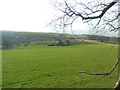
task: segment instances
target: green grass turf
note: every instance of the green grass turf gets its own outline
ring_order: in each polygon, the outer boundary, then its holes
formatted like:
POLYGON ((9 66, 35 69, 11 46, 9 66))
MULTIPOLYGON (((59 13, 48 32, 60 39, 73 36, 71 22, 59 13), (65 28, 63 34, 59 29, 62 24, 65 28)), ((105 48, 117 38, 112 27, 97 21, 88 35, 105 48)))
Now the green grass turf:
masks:
POLYGON ((83 74, 77 73, 80 71, 84 71, 93 73, 105 73, 109 71, 113 66, 118 56, 118 49, 117 45, 112 49, 110 48, 114 45, 110 44, 106 44, 98 42, 92 41, 88 41, 82 42, 76 41, 76 43, 72 42, 73 46, 56 46, 50 47, 46 45, 42 44, 43 45, 36 44, 36 46, 35 47, 35 43, 41 43, 39 42, 34 42, 30 44, 28 45, 30 46, 18 47, 8 50, 3 50, 3 88, 112 88, 117 80, 118 72, 117 68, 111 75, 107 76, 94 76, 83 74))

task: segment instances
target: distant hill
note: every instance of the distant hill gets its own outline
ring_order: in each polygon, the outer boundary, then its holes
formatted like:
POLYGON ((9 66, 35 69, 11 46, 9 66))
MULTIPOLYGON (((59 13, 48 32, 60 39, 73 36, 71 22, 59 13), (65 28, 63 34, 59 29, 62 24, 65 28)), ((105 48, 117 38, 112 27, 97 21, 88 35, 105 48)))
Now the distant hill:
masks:
POLYGON ((93 40, 101 42, 110 43, 116 43, 118 42, 118 38, 114 37, 97 36, 95 35, 76 35, 68 34, 52 33, 44 33, 28 32, 23 32, 7 31, 1 31, 0 34, 2 33, 2 46, 7 46, 7 47, 15 45, 23 44, 23 43, 25 44, 26 42, 26 46, 29 42, 38 41, 46 41, 55 40, 53 41, 60 40, 65 40, 70 39, 68 40, 78 39, 93 40))
POLYGON ((2 42, 3 46, 7 46, 18 45, 24 43, 26 43, 34 41, 44 41, 57 40, 64 39, 64 40, 69 38, 69 37, 72 37, 72 35, 70 36, 69 34, 67 35, 62 34, 50 33, 43 33, 29 32, 22 32, 8 31, 1 31, 0 33, 2 33, 2 42))

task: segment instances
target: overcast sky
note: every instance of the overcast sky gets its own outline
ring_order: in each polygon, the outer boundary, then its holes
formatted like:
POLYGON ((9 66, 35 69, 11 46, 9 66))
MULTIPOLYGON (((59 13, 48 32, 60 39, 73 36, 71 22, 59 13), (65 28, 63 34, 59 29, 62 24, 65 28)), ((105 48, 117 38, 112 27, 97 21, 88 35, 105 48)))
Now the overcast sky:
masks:
POLYGON ((49 0, 0 0, 0 30, 9 30, 26 31, 48 31, 47 28, 45 28, 46 25, 51 18, 52 16, 52 6, 49 5, 49 0))
MULTIPOLYGON (((57 31, 52 28, 48 27, 46 27, 46 26, 50 20, 54 17, 53 14, 54 14, 54 10, 52 6, 52 5, 49 4, 50 0, 0 0, 0 30, 9 30, 20 31, 24 31, 41 32, 55 32, 57 31)), ((86 25, 81 22, 79 26, 77 25, 76 31, 74 32, 77 32, 81 34, 84 34, 89 32, 89 31, 86 26, 86 25), (79 29, 80 31, 78 32, 77 30, 79 29)))

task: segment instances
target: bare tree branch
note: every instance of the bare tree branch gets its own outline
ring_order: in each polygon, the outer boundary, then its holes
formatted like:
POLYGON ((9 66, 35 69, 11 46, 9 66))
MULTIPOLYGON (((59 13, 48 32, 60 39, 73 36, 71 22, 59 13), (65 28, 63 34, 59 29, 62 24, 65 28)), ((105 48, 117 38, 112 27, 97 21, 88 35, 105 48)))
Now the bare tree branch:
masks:
MULTIPOLYGON (((94 19, 101 18, 107 11, 108 10, 115 4, 118 2, 113 2, 115 1, 111 2, 108 6, 107 4, 107 7, 103 9, 101 14, 97 16, 88 17, 84 17, 81 13, 76 13, 73 11, 71 9, 68 5, 66 1, 65 2, 65 3, 68 8, 71 13, 72 11, 72 14, 70 16, 74 15, 82 17, 83 20, 90 19, 94 19)), ((83 4, 86 8, 90 10, 94 13, 91 9, 84 4, 83 4)), ((96 12, 98 12, 97 10, 96 12)), ((66 11, 65 13, 67 13, 66 11)))
POLYGON ((63 1, 59 2, 59 1, 56 3, 54 5, 57 10, 61 12, 57 18, 58 19, 53 20, 51 24, 52 25, 56 28, 60 28, 59 27, 62 29, 65 27, 63 26, 67 27, 72 25, 76 19, 76 18, 78 19, 77 17, 80 17, 84 22, 85 23, 90 23, 88 24, 92 23, 92 21, 96 19, 98 20, 96 24, 93 27, 93 29, 97 28, 98 31, 103 31, 107 29, 107 30, 112 31, 118 31, 118 29, 120 29, 118 26, 115 26, 115 23, 119 22, 118 19, 120 15, 119 11, 117 11, 117 5, 116 3, 120 0, 114 0, 111 2, 104 3, 104 2, 98 0, 94 3, 92 2, 88 2, 88 4, 85 4, 81 2, 77 2, 77 0, 73 0, 74 4, 70 3, 69 3, 65 0, 62 2, 63 1), (110 8, 114 7, 113 8, 113 9, 110 8))
POLYGON ((106 73, 89 73, 84 71, 78 72, 81 73, 92 75, 109 75, 114 71, 118 64, 120 60, 120 57, 116 62, 112 69, 108 72, 106 73))
MULTIPOLYGON (((85 23, 89 23, 87 24, 93 25, 94 28, 92 29, 96 29, 96 33, 100 31, 105 32, 104 30, 114 31, 115 32, 119 30, 120 30, 120 26, 118 26, 118 24, 120 21, 118 20, 120 16, 120 11, 118 11, 118 4, 115 4, 120 0, 115 0, 111 1, 109 0, 106 2, 102 0, 95 0, 94 4, 93 2, 89 2, 86 4, 85 4, 81 2, 77 2, 77 0, 73 0, 74 4, 69 3, 65 0, 63 1, 65 2, 58 2, 58 5, 54 6, 61 12, 63 13, 61 14, 59 14, 58 18, 54 20, 53 20, 51 24, 54 24, 56 28, 61 27, 64 29, 64 27, 70 26, 71 28, 71 32, 72 30, 72 26, 76 19, 78 19, 79 16, 84 22, 85 23), (96 24, 95 25, 93 24, 92 23, 93 20, 98 20, 96 24)), ((105 73, 90 73, 83 71, 78 73, 82 73, 92 75, 110 75, 115 69, 117 67, 120 60, 120 58, 118 59, 117 60, 115 64, 109 72, 105 73)), ((116 88, 120 87, 120 77, 119 75, 118 83, 116 83, 115 90, 117 90, 116 88)))
POLYGON ((114 90, 119 90, 120 88, 120 73, 118 79, 118 80, 115 86, 114 85, 114 90))

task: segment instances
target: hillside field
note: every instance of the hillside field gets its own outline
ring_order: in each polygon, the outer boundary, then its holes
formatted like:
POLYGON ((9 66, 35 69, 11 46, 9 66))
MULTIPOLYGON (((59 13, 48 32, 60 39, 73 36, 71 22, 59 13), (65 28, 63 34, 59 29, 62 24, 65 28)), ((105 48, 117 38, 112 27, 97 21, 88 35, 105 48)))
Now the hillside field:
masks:
POLYGON ((116 68, 115 70, 111 75, 107 76, 95 76, 79 73, 80 71, 84 71, 94 73, 105 73, 109 71, 113 66, 115 63, 118 56, 118 47, 116 44, 113 48, 113 44, 110 44, 93 41, 86 40, 84 41, 73 41, 71 46, 47 46, 48 41, 44 42, 41 41, 37 42, 32 42, 27 46, 18 46, 11 49, 7 49, 2 51, 2 56, 3 60, 2 63, 3 73, 2 71, 3 76, 3 80, 2 85, 3 83, 3 88, 113 88, 117 79, 118 74, 118 70, 116 68))

